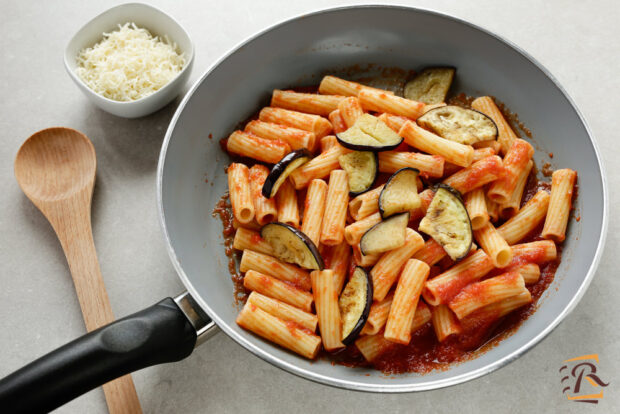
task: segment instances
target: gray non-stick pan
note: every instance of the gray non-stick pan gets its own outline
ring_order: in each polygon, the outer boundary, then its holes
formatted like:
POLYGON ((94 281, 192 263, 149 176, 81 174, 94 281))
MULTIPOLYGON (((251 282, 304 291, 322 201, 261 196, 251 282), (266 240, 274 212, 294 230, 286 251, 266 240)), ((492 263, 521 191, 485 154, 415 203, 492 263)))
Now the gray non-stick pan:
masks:
POLYGON ((182 359, 218 327, 248 350, 268 362, 307 379, 346 389, 379 392, 403 392, 435 389, 467 381, 493 371, 524 354, 554 329, 578 303, 593 277, 602 251, 608 220, 607 192, 604 172, 594 139, 578 109, 551 75, 540 64, 512 44, 472 24, 435 12, 404 7, 364 6, 326 10, 297 17, 266 30, 239 45, 210 68, 188 92, 170 123, 160 156, 157 182, 159 214, 171 259, 188 292, 175 299, 168 298, 154 306, 91 333, 39 359, 0 381, 0 407, 26 411, 51 409, 118 376, 152 365, 182 359), (327 360, 309 361, 276 346, 238 327, 234 321, 238 311, 233 301, 233 288, 224 252, 221 223, 209 214, 227 187, 225 168, 229 161, 215 138, 226 137, 236 125, 267 103, 273 88, 317 84, 324 73, 340 74, 339 68, 370 65, 416 69, 429 65, 450 65, 458 68, 455 89, 472 95, 487 94, 500 97, 534 133, 538 158, 553 151, 553 167, 569 167, 579 172, 579 195, 576 207, 581 221, 572 220, 562 254, 563 258, 552 286, 545 293, 536 312, 511 336, 479 357, 444 370, 423 375, 402 374, 388 380, 379 372, 330 364, 327 360))

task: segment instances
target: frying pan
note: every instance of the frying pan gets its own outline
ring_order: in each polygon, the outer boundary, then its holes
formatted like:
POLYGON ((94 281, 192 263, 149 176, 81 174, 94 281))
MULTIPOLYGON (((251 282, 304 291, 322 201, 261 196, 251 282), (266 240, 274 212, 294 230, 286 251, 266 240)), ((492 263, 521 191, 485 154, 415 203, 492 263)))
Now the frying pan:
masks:
POLYGON ((0 381, 0 406, 24 410, 49 410, 113 378, 151 365, 185 358, 218 327, 244 347, 267 362, 307 379, 347 389, 378 392, 403 392, 429 390, 457 384, 484 375, 518 358, 549 334, 578 303, 593 277, 602 251, 608 220, 606 181, 596 143, 579 111, 555 79, 529 55, 494 34, 459 19, 432 11, 393 6, 355 6, 316 12, 285 21, 245 41, 213 65, 188 92, 170 123, 160 156, 157 178, 158 208, 169 255, 187 291, 76 340, 34 362, 0 381), (535 134, 537 163, 548 161, 546 154, 553 150, 553 167, 571 167, 579 172, 579 197, 575 207, 582 220, 572 220, 555 280, 540 300, 538 310, 511 336, 477 358, 428 375, 404 374, 388 380, 378 371, 334 365, 325 360, 311 362, 244 331, 234 323, 238 310, 233 301, 233 288, 223 247, 221 223, 209 214, 228 186, 224 170, 229 161, 214 137, 226 137, 238 123, 267 103, 273 88, 317 84, 324 73, 341 74, 339 68, 356 66, 370 72, 380 66, 416 69, 433 63, 458 67, 455 89, 473 95, 488 94, 500 97, 535 134))

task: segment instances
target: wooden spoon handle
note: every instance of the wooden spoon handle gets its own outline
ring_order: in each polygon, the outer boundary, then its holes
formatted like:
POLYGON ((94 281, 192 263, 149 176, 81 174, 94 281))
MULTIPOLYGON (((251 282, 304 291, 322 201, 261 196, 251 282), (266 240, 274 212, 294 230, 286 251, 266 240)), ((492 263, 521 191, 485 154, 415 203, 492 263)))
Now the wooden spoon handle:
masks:
MULTIPOLYGON (((75 200, 69 200, 62 206, 64 211, 51 221, 60 241, 68 262, 87 330, 89 332, 113 321, 114 317, 108 296, 105 288, 96 253, 92 232, 90 216, 90 205, 86 209, 82 203, 75 203, 75 200)), ((103 387, 110 414, 139 413, 143 412, 130 374, 107 383, 103 387)))

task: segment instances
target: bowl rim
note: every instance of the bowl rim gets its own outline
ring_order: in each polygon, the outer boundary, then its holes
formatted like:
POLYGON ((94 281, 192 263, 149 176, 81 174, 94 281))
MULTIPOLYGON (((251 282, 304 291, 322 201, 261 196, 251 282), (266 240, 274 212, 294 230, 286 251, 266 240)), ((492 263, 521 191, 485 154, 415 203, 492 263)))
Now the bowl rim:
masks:
POLYGON ((552 332, 576 306, 589 286, 597 269, 603 252, 608 229, 609 213, 608 186, 605 168, 596 139, 584 117, 570 96, 553 75, 539 62, 527 52, 512 42, 478 25, 452 15, 429 8, 398 5, 367 4, 323 8, 298 14, 280 21, 244 39, 226 52, 204 71, 187 92, 170 121, 162 146, 158 162, 156 188, 159 220, 170 258, 179 277, 196 302, 226 334, 253 354, 272 365, 305 379, 318 383, 348 390, 383 393, 397 393, 427 391, 448 387, 469 381, 490 373, 512 362, 525 354, 552 332), (177 122, 185 107, 197 89, 213 70, 229 57, 251 41, 281 26, 307 17, 344 10, 357 9, 382 9, 382 8, 413 11, 440 17, 460 23, 480 31, 500 41, 520 54, 545 74, 566 99, 579 118, 592 144, 601 174, 603 205, 603 213, 601 230, 594 256, 585 276, 577 291, 566 306, 557 317, 532 339, 513 352, 477 369, 454 377, 422 383, 402 384, 391 384, 387 382, 379 384, 370 384, 344 379, 338 379, 310 371, 295 364, 287 362, 272 354, 257 347, 234 330, 213 312, 210 306, 202 298, 183 269, 174 249, 167 229, 163 201, 163 175, 167 152, 177 122))
POLYGON ((81 89, 86 91, 91 95, 107 103, 119 106, 130 106, 140 104, 153 99, 157 95, 161 95, 173 87, 173 83, 180 78, 192 67, 195 55, 195 47, 192 39, 182 25, 171 15, 156 7, 148 4, 136 2, 122 4, 109 8, 98 14, 79 28, 67 43, 64 50, 63 59, 64 65, 66 70, 75 83, 79 85, 81 89), (75 72, 71 67, 69 60, 74 57, 69 56, 69 46, 85 28, 105 15, 114 10, 128 7, 129 6, 136 6, 154 10, 170 19, 181 31, 187 39, 189 43, 189 51, 181 51, 189 56, 180 72, 164 86, 160 89, 151 94, 134 101, 116 101, 98 94, 87 85, 75 72))

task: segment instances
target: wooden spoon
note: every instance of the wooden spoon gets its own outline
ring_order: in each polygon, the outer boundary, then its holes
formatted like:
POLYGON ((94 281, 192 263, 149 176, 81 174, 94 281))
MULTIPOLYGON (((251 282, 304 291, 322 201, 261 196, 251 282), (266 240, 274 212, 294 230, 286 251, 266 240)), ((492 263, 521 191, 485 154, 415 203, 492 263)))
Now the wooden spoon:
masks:
MULTIPOLYGON (((26 140, 17 153, 14 168, 17 181, 26 195, 38 208, 50 222, 60 241, 68 262, 88 332, 114 321, 114 317, 101 274, 94 244, 91 225, 91 203, 96 171, 96 157, 94 148, 90 140, 83 134, 73 129, 58 127, 39 131, 26 140)), ((105 384, 103 388, 110 413, 141 413, 141 408, 131 376, 127 375, 105 384)))

